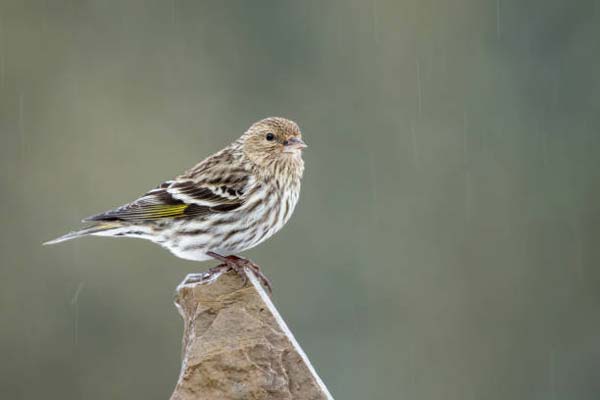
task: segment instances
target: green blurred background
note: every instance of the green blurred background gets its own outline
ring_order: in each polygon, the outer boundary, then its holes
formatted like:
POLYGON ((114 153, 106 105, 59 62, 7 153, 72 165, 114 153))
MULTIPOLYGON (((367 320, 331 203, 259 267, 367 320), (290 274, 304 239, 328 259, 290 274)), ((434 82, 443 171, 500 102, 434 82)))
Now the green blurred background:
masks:
POLYGON ((79 226, 81 218, 127 202, 236 139, 253 121, 275 114, 297 120, 310 147, 305 154, 307 168, 299 207, 288 226, 273 239, 246 254, 261 264, 275 285, 274 300, 336 399, 598 399, 600 395, 600 79, 600 4, 596 1, 539 0, 275 1, 56 1, 0 0, 0 166, 2 230, 0 234, 0 399, 165 399, 170 395, 179 371, 182 322, 173 305, 174 288, 186 274, 215 264, 183 261, 145 241, 90 238, 45 248, 40 243, 79 226))

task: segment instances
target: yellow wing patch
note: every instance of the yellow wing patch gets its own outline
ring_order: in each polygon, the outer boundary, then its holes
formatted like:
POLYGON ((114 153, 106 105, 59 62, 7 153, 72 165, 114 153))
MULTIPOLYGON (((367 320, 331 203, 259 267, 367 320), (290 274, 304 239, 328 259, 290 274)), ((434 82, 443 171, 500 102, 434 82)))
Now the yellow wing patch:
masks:
POLYGON ((142 214, 145 218, 154 218, 175 217, 184 215, 185 210, 190 205, 186 204, 178 204, 174 205, 156 205, 148 206, 144 207, 142 214))

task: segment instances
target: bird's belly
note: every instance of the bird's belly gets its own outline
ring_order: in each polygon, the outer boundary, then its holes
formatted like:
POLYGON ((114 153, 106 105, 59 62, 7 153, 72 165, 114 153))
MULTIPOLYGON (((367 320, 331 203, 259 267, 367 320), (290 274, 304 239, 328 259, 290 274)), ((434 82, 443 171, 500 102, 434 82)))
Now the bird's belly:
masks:
POLYGON ((220 252, 224 254, 236 254, 256 246, 272 236, 283 227, 285 221, 279 222, 270 217, 269 212, 263 216, 247 217, 241 217, 237 223, 223 229, 222 234, 217 237, 209 244, 213 248, 215 252, 220 252))
POLYGON ((282 228, 289 219, 295 207, 298 196, 294 195, 289 196, 285 195, 280 199, 267 200, 252 212, 248 212, 243 208, 229 213, 216 215, 209 218, 193 221, 182 222, 170 235, 171 239, 164 242, 163 246, 167 248, 175 255, 181 258, 198 261, 210 259, 206 252, 211 251, 224 255, 238 254, 255 246, 268 239, 282 228))

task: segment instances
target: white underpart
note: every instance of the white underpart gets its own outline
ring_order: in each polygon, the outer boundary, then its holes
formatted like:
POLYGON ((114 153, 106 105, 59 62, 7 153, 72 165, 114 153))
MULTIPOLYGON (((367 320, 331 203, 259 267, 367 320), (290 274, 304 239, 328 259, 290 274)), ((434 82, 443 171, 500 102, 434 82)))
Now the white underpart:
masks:
MULTIPOLYGON (((279 195, 275 195, 264 199, 262 204, 258 205, 252 213, 246 213, 245 208, 251 206, 251 201, 239 209, 229 213, 216 214, 205 219, 194 221, 180 221, 170 232, 176 231, 184 228, 188 231, 201 230, 209 226, 212 221, 220 219, 233 219, 234 223, 213 226, 210 233, 185 236, 180 234, 177 246, 171 246, 165 242, 164 246, 177 256, 189 260, 201 261, 211 259, 205 253, 210 250, 223 255, 237 254, 256 246, 269 238, 281 229, 289 220, 298 201, 298 191, 285 190, 279 195), (239 240, 241 242, 233 247, 225 246, 221 240, 216 238, 225 236, 232 230, 237 230, 245 227, 256 227, 256 235, 249 236, 247 232, 242 231, 232 236, 227 242, 232 243, 239 240), (285 215, 285 203, 288 203, 288 211, 285 215), (279 209, 277 213, 271 211, 279 205, 279 209), (266 213, 269 218, 264 219, 266 213)), ((265 193, 257 193, 258 198, 265 193)), ((169 231, 163 234, 168 235, 169 231)))
POLYGON ((130 237, 137 237, 152 240, 153 232, 149 227, 143 225, 135 226, 126 226, 118 228, 111 229, 104 231, 97 232, 92 234, 94 236, 102 236, 111 237, 118 236, 122 234, 128 236, 133 231, 141 234, 135 234, 130 237))

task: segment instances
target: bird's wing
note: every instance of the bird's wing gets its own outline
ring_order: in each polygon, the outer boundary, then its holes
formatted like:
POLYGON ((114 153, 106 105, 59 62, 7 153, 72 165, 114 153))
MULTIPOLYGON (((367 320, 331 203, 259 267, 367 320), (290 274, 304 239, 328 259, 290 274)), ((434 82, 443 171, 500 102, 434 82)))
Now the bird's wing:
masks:
POLYGON ((86 218, 83 222, 92 221, 130 221, 135 222, 173 218, 200 216, 226 212, 239 208, 245 201, 245 193, 254 180, 249 174, 229 175, 213 175, 211 180, 205 175, 201 179, 183 176, 175 180, 165 182, 133 202, 112 210, 86 218))

